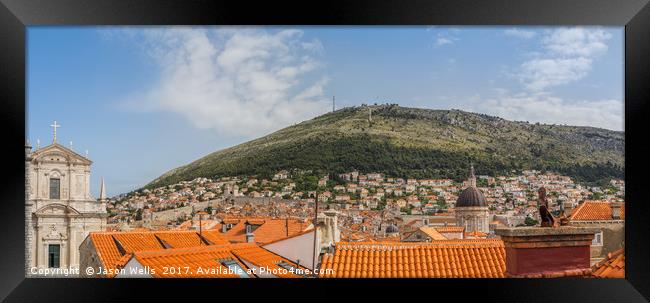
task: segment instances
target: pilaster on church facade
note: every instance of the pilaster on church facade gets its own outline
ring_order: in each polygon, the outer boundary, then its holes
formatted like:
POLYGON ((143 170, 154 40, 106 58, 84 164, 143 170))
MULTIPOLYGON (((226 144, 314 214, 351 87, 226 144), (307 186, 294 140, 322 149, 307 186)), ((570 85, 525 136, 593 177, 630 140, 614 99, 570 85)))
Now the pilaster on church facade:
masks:
POLYGON ((107 223, 106 201, 102 200, 98 201, 90 195, 90 168, 92 161, 53 141, 52 145, 31 152, 31 147, 26 146, 26 201, 25 205, 26 227, 26 272, 29 277, 32 268, 42 269, 47 268, 79 268, 79 245, 91 231, 105 230, 107 223))

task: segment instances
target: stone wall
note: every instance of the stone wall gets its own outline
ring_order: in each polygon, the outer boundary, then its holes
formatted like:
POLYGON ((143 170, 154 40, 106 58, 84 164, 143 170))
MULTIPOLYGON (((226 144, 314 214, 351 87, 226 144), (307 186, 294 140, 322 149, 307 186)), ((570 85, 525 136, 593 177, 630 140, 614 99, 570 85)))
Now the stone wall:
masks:
POLYGON ((86 238, 81 244, 79 248, 79 259, 80 277, 101 277, 100 272, 102 265, 93 243, 90 237, 86 237, 86 238), (90 267, 93 268, 93 274, 89 275, 86 269, 90 267))
POLYGON ((153 212, 152 217, 152 221, 173 221, 186 215, 191 215, 193 207, 197 212, 206 208, 213 205, 213 200, 209 201, 197 202, 192 205, 188 206, 181 207, 174 209, 165 210, 163 211, 153 212))
POLYGON ((200 211, 210 206, 215 209, 218 205, 222 205, 226 206, 234 204, 240 206, 249 203, 253 205, 269 204, 273 202, 278 203, 298 203, 298 200, 291 200, 278 198, 262 197, 257 198, 249 197, 230 197, 226 198, 223 198, 200 202, 197 202, 192 205, 156 212, 153 213, 152 221, 157 222, 167 222, 176 220, 184 215, 191 215, 193 206, 195 211, 200 211))
POLYGON ((625 225, 623 220, 605 220, 603 221, 572 221, 570 225, 577 226, 583 226, 596 228, 603 232, 603 245, 592 245, 590 251, 592 263, 596 263, 606 257, 608 253, 615 251, 623 247, 625 239, 625 225))

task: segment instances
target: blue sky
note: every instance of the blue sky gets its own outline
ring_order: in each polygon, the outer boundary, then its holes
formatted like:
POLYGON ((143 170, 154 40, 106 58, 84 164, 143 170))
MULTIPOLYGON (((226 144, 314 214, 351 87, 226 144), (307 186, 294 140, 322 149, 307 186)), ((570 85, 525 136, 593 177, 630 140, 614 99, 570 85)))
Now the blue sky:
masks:
POLYGON ((439 109, 456 108, 499 116, 510 120, 600 127, 623 131, 623 27, 337 27, 329 27, 32 27, 28 28, 27 99, 27 137, 33 145, 47 146, 53 140, 50 126, 55 119, 62 127, 58 129, 58 141, 83 155, 88 150, 89 158, 94 161, 92 172, 92 193, 97 196, 100 178, 104 176, 110 196, 140 187, 168 170, 190 162, 211 152, 250 140, 329 111, 332 95, 336 96, 337 108, 365 103, 397 103, 403 106, 439 109))

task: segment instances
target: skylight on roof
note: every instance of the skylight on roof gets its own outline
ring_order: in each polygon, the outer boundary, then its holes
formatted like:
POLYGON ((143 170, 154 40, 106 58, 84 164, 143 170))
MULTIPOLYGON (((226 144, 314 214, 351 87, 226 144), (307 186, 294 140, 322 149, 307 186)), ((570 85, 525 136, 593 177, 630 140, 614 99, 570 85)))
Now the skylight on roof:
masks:
POLYGON ((306 274, 305 270, 298 268, 282 260, 275 265, 279 265, 278 266, 285 269, 292 274, 303 276, 306 276, 306 274))
POLYGON ((227 267, 232 273, 239 275, 239 277, 244 278, 249 278, 249 276, 247 273, 236 261, 232 260, 225 260, 221 262, 222 265, 227 267))

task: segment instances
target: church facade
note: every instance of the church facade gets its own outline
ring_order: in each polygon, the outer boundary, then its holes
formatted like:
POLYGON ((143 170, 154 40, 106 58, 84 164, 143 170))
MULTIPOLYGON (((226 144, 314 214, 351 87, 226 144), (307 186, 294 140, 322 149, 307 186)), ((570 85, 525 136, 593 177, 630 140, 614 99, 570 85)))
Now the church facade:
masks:
POLYGON ((51 145, 32 151, 30 146, 26 143, 26 163, 25 248, 25 264, 27 276, 34 275, 38 269, 52 268, 75 269, 79 268, 79 246, 90 232, 105 230, 107 225, 106 202, 103 183, 99 201, 90 196, 90 168, 92 161, 57 143, 55 138, 51 145))

